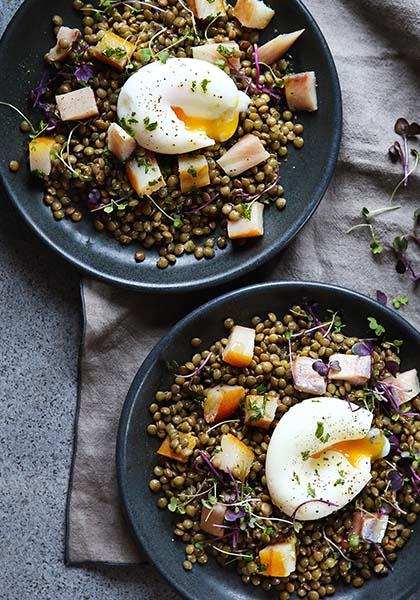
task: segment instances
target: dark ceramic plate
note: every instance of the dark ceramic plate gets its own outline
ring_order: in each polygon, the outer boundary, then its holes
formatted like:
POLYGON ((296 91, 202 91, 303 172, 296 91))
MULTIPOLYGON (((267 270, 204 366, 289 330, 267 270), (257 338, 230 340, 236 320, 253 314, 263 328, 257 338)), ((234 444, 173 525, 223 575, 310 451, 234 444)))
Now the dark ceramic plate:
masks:
MULTIPOLYGON (((299 0, 284 0, 279 8, 275 0, 269 0, 269 4, 276 5, 277 12, 266 35, 271 38, 276 30, 285 32, 303 28, 307 29, 292 52, 296 71, 315 70, 317 74, 320 108, 317 113, 299 116, 305 127, 305 149, 299 153, 291 149, 289 161, 283 165, 282 180, 289 201, 286 210, 280 213, 274 207, 265 213, 265 237, 240 248, 230 247, 209 261, 197 261, 191 256, 184 256, 172 267, 162 271, 155 267, 157 253, 150 251, 142 265, 134 262, 134 246, 122 247, 112 239, 95 231, 87 218, 77 225, 68 221, 55 222, 48 207, 43 204, 41 187, 26 169, 26 136, 19 133, 18 126, 21 119, 12 111, 0 106, 3 140, 0 146, 0 177, 3 187, 27 223, 52 249, 85 272, 111 282, 146 291, 179 291, 196 289, 223 283, 256 268, 290 242, 312 215, 325 192, 333 171, 338 151, 341 131, 341 95, 335 66, 327 45, 316 23, 299 0), (19 159, 23 167, 18 174, 10 173, 7 166, 11 159, 19 159)), ((10 102, 28 113, 27 99, 29 91, 42 76, 42 56, 52 44, 51 17, 56 14, 62 15, 66 24, 80 26, 79 14, 72 10, 70 0, 26 0, 10 24, 0 43, 0 100, 10 102)))
MULTIPOLYGON (((198 567, 188 574, 183 570, 184 548, 182 543, 173 541, 174 516, 156 508, 156 497, 150 492, 148 484, 152 476, 152 470, 155 463, 158 441, 144 433, 150 418, 148 406, 156 391, 170 385, 170 375, 166 364, 172 361, 184 361, 190 358, 192 352, 190 340, 198 335, 203 339, 205 347, 226 334, 222 321, 228 316, 245 326, 254 314, 263 315, 273 311, 280 315, 294 303, 298 304, 308 300, 323 307, 343 311, 344 322, 348 324, 346 330, 350 335, 365 336, 369 334, 366 317, 373 316, 385 327, 390 339, 404 339, 401 356, 405 369, 418 367, 420 360, 420 333, 393 311, 355 292, 318 283, 286 282, 252 286, 227 294, 204 305, 179 322, 157 345, 140 368, 129 391, 122 413, 119 430, 117 456, 118 475, 122 502, 136 538, 146 554, 168 581, 188 600, 235 600, 270 599, 278 598, 278 592, 268 593, 258 588, 243 585, 234 569, 220 567, 212 558, 204 568, 198 567)), ((386 578, 373 580, 357 590, 351 587, 340 589, 335 596, 338 600, 375 600, 379 598, 406 599, 419 583, 418 557, 420 550, 420 538, 417 525, 417 535, 410 540, 395 564, 395 571, 386 578)))

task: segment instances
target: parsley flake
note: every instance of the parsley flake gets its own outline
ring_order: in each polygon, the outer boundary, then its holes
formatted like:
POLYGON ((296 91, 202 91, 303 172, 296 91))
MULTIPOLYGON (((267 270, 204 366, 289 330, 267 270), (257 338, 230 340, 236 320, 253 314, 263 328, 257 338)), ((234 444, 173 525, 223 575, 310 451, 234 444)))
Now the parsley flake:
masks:
POLYGON ((208 84, 212 81, 208 79, 203 79, 201 82, 201 88, 205 94, 207 91, 208 84))
POLYGON ((150 118, 149 117, 145 117, 143 120, 143 122, 147 131, 153 131, 157 128, 158 124, 157 122, 150 122, 150 118))

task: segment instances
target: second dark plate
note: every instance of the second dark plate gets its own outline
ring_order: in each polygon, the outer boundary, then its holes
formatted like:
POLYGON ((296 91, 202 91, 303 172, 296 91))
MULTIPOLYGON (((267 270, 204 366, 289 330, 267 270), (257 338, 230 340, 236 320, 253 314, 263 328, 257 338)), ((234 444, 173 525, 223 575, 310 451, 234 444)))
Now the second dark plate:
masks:
MULTIPOLYGON (((420 333, 394 311, 362 295, 345 289, 318 283, 298 282, 280 282, 249 287, 232 292, 205 304, 180 321, 156 346, 139 369, 128 394, 121 416, 118 441, 117 462, 121 498, 135 537, 149 558, 171 585, 188 600, 278 600, 279 592, 266 592, 259 587, 244 585, 234 569, 222 568, 212 558, 205 567, 196 567, 190 572, 185 572, 182 566, 185 556, 183 544, 173 539, 174 516, 168 511, 159 510, 156 506, 156 496, 150 492, 149 482, 153 475, 159 441, 145 434, 150 418, 149 405, 158 389, 168 389, 173 380, 168 365, 175 361, 181 363, 190 359, 193 353, 190 340, 198 336, 203 339, 203 348, 208 348, 213 342, 226 334, 222 321, 231 316, 237 324, 247 325, 254 315, 265 316, 269 311, 282 315, 294 304, 319 304, 322 309, 330 308, 341 312, 346 324, 345 335, 371 336, 366 317, 372 316, 385 327, 389 339, 402 339, 401 359, 405 369, 418 368, 420 361, 420 333)), ((420 550, 419 522, 415 532, 396 560, 393 573, 382 579, 374 578, 358 590, 350 586, 338 588, 333 600, 375 600, 382 599, 403 600, 419 588, 418 558, 420 550)))

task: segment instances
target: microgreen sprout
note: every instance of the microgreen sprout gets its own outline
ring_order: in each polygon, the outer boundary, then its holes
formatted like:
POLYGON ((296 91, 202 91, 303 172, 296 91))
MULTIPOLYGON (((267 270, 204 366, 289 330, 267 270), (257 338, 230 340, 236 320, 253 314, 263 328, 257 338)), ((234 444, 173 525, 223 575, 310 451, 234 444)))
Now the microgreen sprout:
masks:
MULTIPOLYGON (((401 182, 397 186, 391 198, 393 198, 401 185, 407 186, 409 177, 415 169, 417 165, 410 172, 409 165, 409 152, 408 139, 420 135, 420 125, 415 122, 410 124, 405 118, 398 118, 393 129, 402 139, 403 144, 402 145, 397 141, 390 147, 388 152, 390 159, 394 162, 400 160, 403 166, 404 176, 401 182)), ((417 155, 417 163, 419 157, 417 151, 412 152, 412 154, 417 155)))
MULTIPOLYGON (((225 424, 237 423, 241 421, 238 419, 234 419, 232 420, 228 420, 220 422, 214 425, 208 429, 206 431, 207 434, 217 428, 225 424)), ((182 377, 184 377, 183 375, 182 377)))
POLYGON ((123 201, 120 201, 124 199, 116 200, 111 199, 110 202, 104 205, 101 205, 97 207, 92 209, 90 212, 94 212, 102 210, 106 213, 109 214, 111 213, 115 210, 124 210, 127 206, 127 202, 123 201))
POLYGON ((380 324, 377 321, 374 317, 368 317, 367 320, 368 320, 369 328, 374 331, 377 337, 380 337, 386 331, 384 327, 380 324))
POLYGON ((81 179, 87 181, 91 180, 91 176, 83 175, 74 169, 70 162, 69 155, 70 147, 72 138, 74 133, 80 125, 80 123, 73 127, 69 134, 67 139, 62 146, 59 152, 51 152, 51 159, 58 159, 75 178, 81 179), (63 154, 67 153, 67 162, 65 159, 63 154))
POLYGON ((213 355, 213 354, 214 353, 210 352, 209 353, 206 357, 197 368, 195 368, 193 372, 189 374, 186 375, 182 374, 177 374, 176 377, 181 377, 185 379, 194 377, 195 376, 200 373, 200 372, 206 365, 209 361, 213 355))
POLYGON ((26 117, 22 111, 13 105, 9 103, 1 101, 0 100, 0 105, 5 106, 11 108, 16 112, 27 122, 31 129, 31 133, 36 136, 36 130, 30 120, 26 117))
MULTIPOLYGON (((178 216, 172 216, 167 213, 152 197, 152 196, 146 194, 146 196, 162 214, 167 218, 172 221, 175 227, 179 227, 179 221, 180 217, 178 216)), ((185 376, 181 375, 179 375, 183 377, 185 376)))
POLYGON ((386 207, 380 209, 372 210, 372 211, 365 207, 362 210, 362 215, 368 224, 371 220, 372 220, 376 218, 378 216, 382 214, 400 209, 402 207, 399 205, 396 206, 386 207))
POLYGON ((364 228, 368 228, 370 235, 371 239, 370 248, 373 255, 381 254, 384 250, 384 246, 382 244, 378 239, 374 228, 372 224, 368 223, 361 223, 363 224, 358 224, 352 227, 346 231, 346 234, 350 234, 358 229, 364 228))
POLYGON ((393 305, 395 309, 399 310, 402 306, 407 305, 409 300, 407 295, 403 294, 400 295, 392 299, 392 305, 393 305))
POLYGON ((323 536, 327 543, 341 555, 344 559, 345 560, 353 563, 358 562, 350 558, 346 555, 344 553, 340 547, 336 544, 326 535, 325 530, 323 527, 323 536))

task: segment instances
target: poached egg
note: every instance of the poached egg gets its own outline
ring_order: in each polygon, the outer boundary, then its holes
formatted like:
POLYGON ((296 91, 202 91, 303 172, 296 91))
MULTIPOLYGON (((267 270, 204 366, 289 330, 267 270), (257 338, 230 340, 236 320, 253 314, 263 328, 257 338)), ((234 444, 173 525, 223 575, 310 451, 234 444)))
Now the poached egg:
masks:
POLYGON ((384 456, 389 453, 389 442, 382 432, 371 428, 373 413, 341 399, 325 397, 306 399, 289 409, 279 422, 272 435, 267 452, 266 467, 267 484, 273 502, 288 516, 294 516, 301 520, 315 520, 326 516, 342 508, 361 492, 371 478, 371 462, 377 458, 384 456))
POLYGON ((171 58, 164 64, 158 60, 143 67, 129 78, 124 85, 119 96, 117 110, 120 123, 128 125, 139 146, 155 152, 165 154, 182 154, 213 145, 217 142, 223 142, 232 137, 238 127, 239 113, 247 110, 250 100, 244 92, 238 90, 233 80, 220 68, 203 60, 188 58, 171 58))

